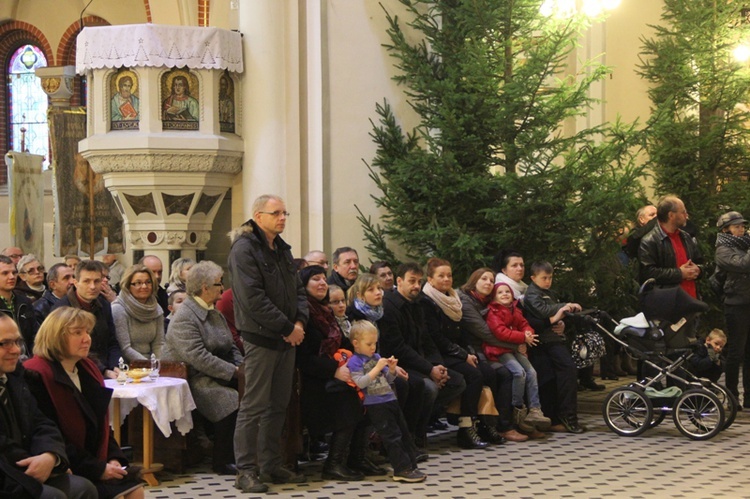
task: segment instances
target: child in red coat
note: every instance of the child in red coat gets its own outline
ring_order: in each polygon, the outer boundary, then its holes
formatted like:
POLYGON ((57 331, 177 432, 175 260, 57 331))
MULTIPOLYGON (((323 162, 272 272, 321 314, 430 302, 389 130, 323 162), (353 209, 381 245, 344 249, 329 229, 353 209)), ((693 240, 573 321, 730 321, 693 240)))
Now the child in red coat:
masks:
POLYGON ((536 372, 525 354, 527 348, 537 344, 537 336, 520 311, 512 289, 505 283, 500 282, 494 287, 486 321, 489 328, 495 337, 501 341, 520 345, 517 352, 506 348, 483 344, 483 350, 489 362, 499 362, 509 370, 513 376, 512 393, 512 401, 514 408, 514 422, 522 431, 532 432, 535 428, 540 431, 547 431, 551 424, 550 419, 545 417, 542 412, 539 398, 537 376, 536 372), (528 410, 524 404, 524 395, 528 400, 528 410))

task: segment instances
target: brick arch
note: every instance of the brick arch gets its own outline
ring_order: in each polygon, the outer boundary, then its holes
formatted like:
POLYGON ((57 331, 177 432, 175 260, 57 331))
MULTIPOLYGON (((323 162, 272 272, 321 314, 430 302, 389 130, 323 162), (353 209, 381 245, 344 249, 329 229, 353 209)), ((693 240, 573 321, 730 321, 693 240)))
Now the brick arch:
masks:
MULTIPOLYGON (((76 54, 76 38, 81 29, 81 22, 79 19, 67 28, 60 40, 58 47, 57 55, 58 65, 74 65, 76 54)), ((111 24, 104 19, 97 16, 88 16, 83 18, 83 26, 108 26, 111 24)))
MULTIPOLYGON (((0 66, 2 70, 3 77, 0 81, 0 124, 0 155, 4 157, 10 147, 10 125, 8 111, 9 102, 8 95, 7 68, 12 54, 20 47, 27 44, 31 44, 39 47, 45 56, 50 67, 55 64, 54 54, 47 39, 41 31, 33 25, 19 21, 11 21, 0 25, 0 66)), ((5 185, 7 181, 7 172, 6 168, 0 168, 0 185, 5 185)))
MULTIPOLYGON (((66 29, 58 45, 57 58, 59 66, 71 65, 75 65, 76 59, 76 46, 77 36, 81 29, 81 21, 77 20, 66 29)), ((73 94, 71 98, 71 105, 76 106, 85 105, 85 96, 82 95, 82 91, 81 76, 75 76, 74 83, 73 94)), ((87 16, 82 19, 82 23, 83 27, 90 26, 108 26, 111 24, 104 19, 97 16, 87 16)))

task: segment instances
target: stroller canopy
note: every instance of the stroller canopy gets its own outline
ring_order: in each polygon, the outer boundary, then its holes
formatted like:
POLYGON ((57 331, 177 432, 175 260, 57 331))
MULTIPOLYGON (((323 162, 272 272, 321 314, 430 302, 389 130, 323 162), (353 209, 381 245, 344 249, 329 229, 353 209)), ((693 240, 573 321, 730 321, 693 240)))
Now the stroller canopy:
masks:
POLYGON ((641 308, 647 319, 654 321, 660 320, 664 320, 675 323, 684 317, 687 317, 693 314, 705 312, 709 310, 709 306, 704 302, 696 299, 692 297, 679 286, 667 288, 654 288, 641 295, 641 308))

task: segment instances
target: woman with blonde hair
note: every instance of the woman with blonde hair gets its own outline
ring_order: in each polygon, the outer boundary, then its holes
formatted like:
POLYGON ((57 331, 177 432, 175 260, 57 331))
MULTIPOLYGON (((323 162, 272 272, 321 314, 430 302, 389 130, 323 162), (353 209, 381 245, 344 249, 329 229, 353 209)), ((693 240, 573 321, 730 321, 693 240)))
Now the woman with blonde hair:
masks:
POLYGON ((109 406, 112 390, 105 387, 102 376, 96 364, 88 358, 91 341, 90 334, 96 321, 92 314, 83 310, 70 307, 61 307, 52 311, 41 326, 37 334, 32 358, 24 363, 28 383, 42 411, 58 425, 65 440, 71 471, 75 474, 89 479, 96 487, 100 498, 115 498, 140 499, 144 497, 143 485, 133 468, 128 468, 128 461, 114 438, 109 421, 109 406))
POLYGON ((127 361, 149 359, 152 353, 160 359, 165 342, 163 312, 157 301, 157 293, 158 285, 155 277, 151 270, 142 264, 134 264, 126 270, 121 280, 121 289, 117 297, 112 304, 112 314, 115 326, 116 334, 123 356, 127 361))
POLYGON ((178 258, 172 263, 168 286, 167 289, 167 294, 170 295, 176 291, 185 291, 188 271, 197 263, 192 258, 178 258))

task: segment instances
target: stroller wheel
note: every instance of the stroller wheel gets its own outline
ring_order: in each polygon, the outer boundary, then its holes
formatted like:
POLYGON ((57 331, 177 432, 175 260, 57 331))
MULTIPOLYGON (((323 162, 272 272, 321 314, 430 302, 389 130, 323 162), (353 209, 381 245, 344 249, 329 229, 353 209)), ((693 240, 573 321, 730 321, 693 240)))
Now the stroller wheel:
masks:
POLYGON ((603 416, 606 424, 611 430, 621 436, 637 436, 650 428, 653 420, 653 408, 650 399, 646 397, 642 389, 635 387, 622 387, 614 390, 606 397, 603 407, 603 416))
POLYGON ((668 412, 660 408, 654 408, 653 413, 652 420, 650 424, 650 428, 655 427, 662 423, 665 418, 668 412))
POLYGON ((684 392, 677 401, 673 409, 673 418, 678 430, 686 436, 694 440, 704 440, 712 438, 723 429, 725 421, 724 407, 716 395, 705 389, 692 389, 684 392))
POLYGON ((724 408, 725 416, 725 421, 722 430, 725 430, 731 426, 735 420, 738 409, 739 403, 736 397, 723 386, 718 384, 710 384, 706 388, 716 395, 724 408))

